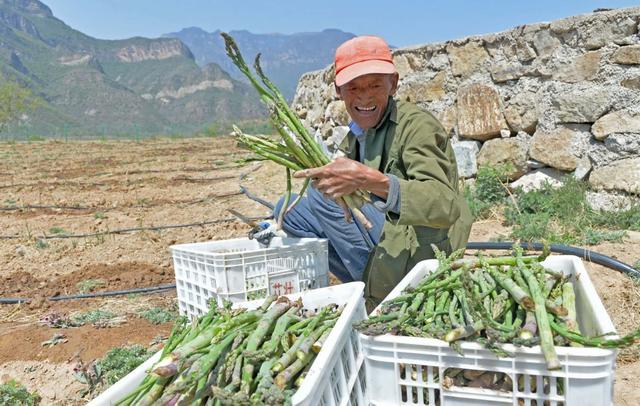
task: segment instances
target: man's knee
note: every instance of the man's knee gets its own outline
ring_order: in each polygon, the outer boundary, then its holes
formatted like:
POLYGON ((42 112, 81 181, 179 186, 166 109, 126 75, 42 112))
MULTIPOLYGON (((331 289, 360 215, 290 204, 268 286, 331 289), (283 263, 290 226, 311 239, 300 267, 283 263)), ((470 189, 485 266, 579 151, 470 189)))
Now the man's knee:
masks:
POLYGON ((309 199, 310 205, 311 210, 318 216, 333 218, 335 213, 339 213, 342 217, 343 210, 333 199, 325 197, 323 194, 313 187, 309 187, 307 194, 307 198, 309 199))
MULTIPOLYGON (((278 218, 278 216, 284 204, 286 197, 287 196, 282 196, 277 202, 274 207, 273 212, 274 218, 278 218)), ((296 199, 298 195, 296 193, 292 193, 289 201, 289 205, 296 199)))

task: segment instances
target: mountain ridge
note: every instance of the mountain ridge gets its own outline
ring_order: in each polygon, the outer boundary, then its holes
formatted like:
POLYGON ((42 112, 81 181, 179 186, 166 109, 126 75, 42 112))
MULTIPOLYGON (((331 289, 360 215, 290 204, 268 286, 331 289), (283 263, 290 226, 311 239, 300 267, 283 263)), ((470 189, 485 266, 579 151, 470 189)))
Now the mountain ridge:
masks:
MULTIPOLYGON (((234 39, 248 63, 252 63, 257 54, 261 53, 261 64, 265 73, 278 87, 288 100, 293 98, 299 77, 304 73, 324 68, 333 62, 335 49, 342 43, 356 35, 333 28, 328 28, 318 32, 304 32, 289 34, 274 33, 262 34, 256 34, 246 30, 233 30, 228 32, 234 39)), ((162 38, 178 38, 187 45, 194 55, 195 61, 201 66, 208 63, 217 63, 235 79, 246 81, 243 75, 226 56, 223 40, 220 35, 220 30, 208 32, 201 28, 192 26, 173 33, 162 34, 162 38)))
POLYGON ((189 48, 178 39, 164 38, 151 39, 139 37, 120 40, 100 40, 73 29, 54 16, 49 7, 37 0, 0 0, 0 74, 28 87, 45 102, 41 108, 28 114, 21 124, 12 128, 13 133, 35 133, 44 135, 63 132, 67 135, 86 134, 94 135, 171 133, 200 131, 215 123, 262 118, 265 111, 259 102, 254 90, 245 84, 234 79, 218 66, 198 66, 189 48))

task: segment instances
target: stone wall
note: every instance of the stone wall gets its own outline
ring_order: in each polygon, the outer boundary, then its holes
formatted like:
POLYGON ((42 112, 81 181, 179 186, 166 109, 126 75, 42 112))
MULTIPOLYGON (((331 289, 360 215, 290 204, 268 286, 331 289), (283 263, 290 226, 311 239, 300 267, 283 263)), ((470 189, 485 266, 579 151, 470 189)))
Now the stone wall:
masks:
MULTIPOLYGON (((511 163, 513 185, 527 188, 545 179, 552 182, 568 173, 588 181, 596 192, 589 194, 593 206, 609 208, 626 204, 640 195, 640 7, 596 12, 547 23, 521 26, 499 33, 395 50, 394 60, 400 75, 397 99, 409 100, 435 114, 452 137, 462 178, 474 178, 478 166, 511 163)), ((300 80, 293 105, 308 126, 329 136, 337 126, 345 126, 349 117, 337 97, 333 85, 333 67, 322 70, 306 74, 300 80)))

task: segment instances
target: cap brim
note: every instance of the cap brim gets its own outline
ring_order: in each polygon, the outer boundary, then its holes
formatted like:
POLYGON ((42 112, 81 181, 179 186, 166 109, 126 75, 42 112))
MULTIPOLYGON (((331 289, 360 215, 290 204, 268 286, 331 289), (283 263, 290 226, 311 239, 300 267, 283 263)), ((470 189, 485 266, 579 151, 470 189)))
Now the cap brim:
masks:
POLYGON ((368 60, 351 65, 345 68, 338 73, 335 78, 335 84, 339 87, 360 76, 368 74, 391 74, 396 73, 395 65, 387 61, 377 60, 368 60))

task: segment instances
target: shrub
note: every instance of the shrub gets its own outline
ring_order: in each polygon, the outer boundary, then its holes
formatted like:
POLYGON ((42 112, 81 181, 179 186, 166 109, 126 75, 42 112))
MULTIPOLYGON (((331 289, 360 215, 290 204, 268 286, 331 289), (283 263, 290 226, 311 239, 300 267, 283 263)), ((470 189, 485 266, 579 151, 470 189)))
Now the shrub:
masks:
POLYGON ((503 204, 508 196, 507 190, 501 180, 502 177, 508 168, 504 166, 499 167, 481 167, 478 171, 474 187, 465 184, 464 194, 473 216, 476 219, 486 218, 491 208, 495 206, 503 204))
POLYGON ((543 185, 541 189, 527 192, 515 191, 515 201, 508 201, 504 209, 504 213, 507 225, 512 225, 512 238, 528 241, 536 241, 543 240, 559 243, 578 243, 584 245, 595 245, 604 241, 619 242, 625 235, 625 229, 640 229, 640 206, 624 211, 616 212, 597 211, 590 208, 586 198, 587 184, 567 175, 560 187, 555 188, 548 184, 543 185))
POLYGON ((10 380, 9 382, 0 385, 0 404, 7 406, 30 406, 39 404, 41 397, 35 392, 31 393, 23 386, 14 380, 10 380))
POLYGON ((148 359, 152 354, 145 349, 142 345, 137 344, 129 347, 118 347, 110 349, 105 356, 97 362, 97 366, 101 372, 101 376, 104 382, 108 385, 112 385, 121 379, 148 359))

